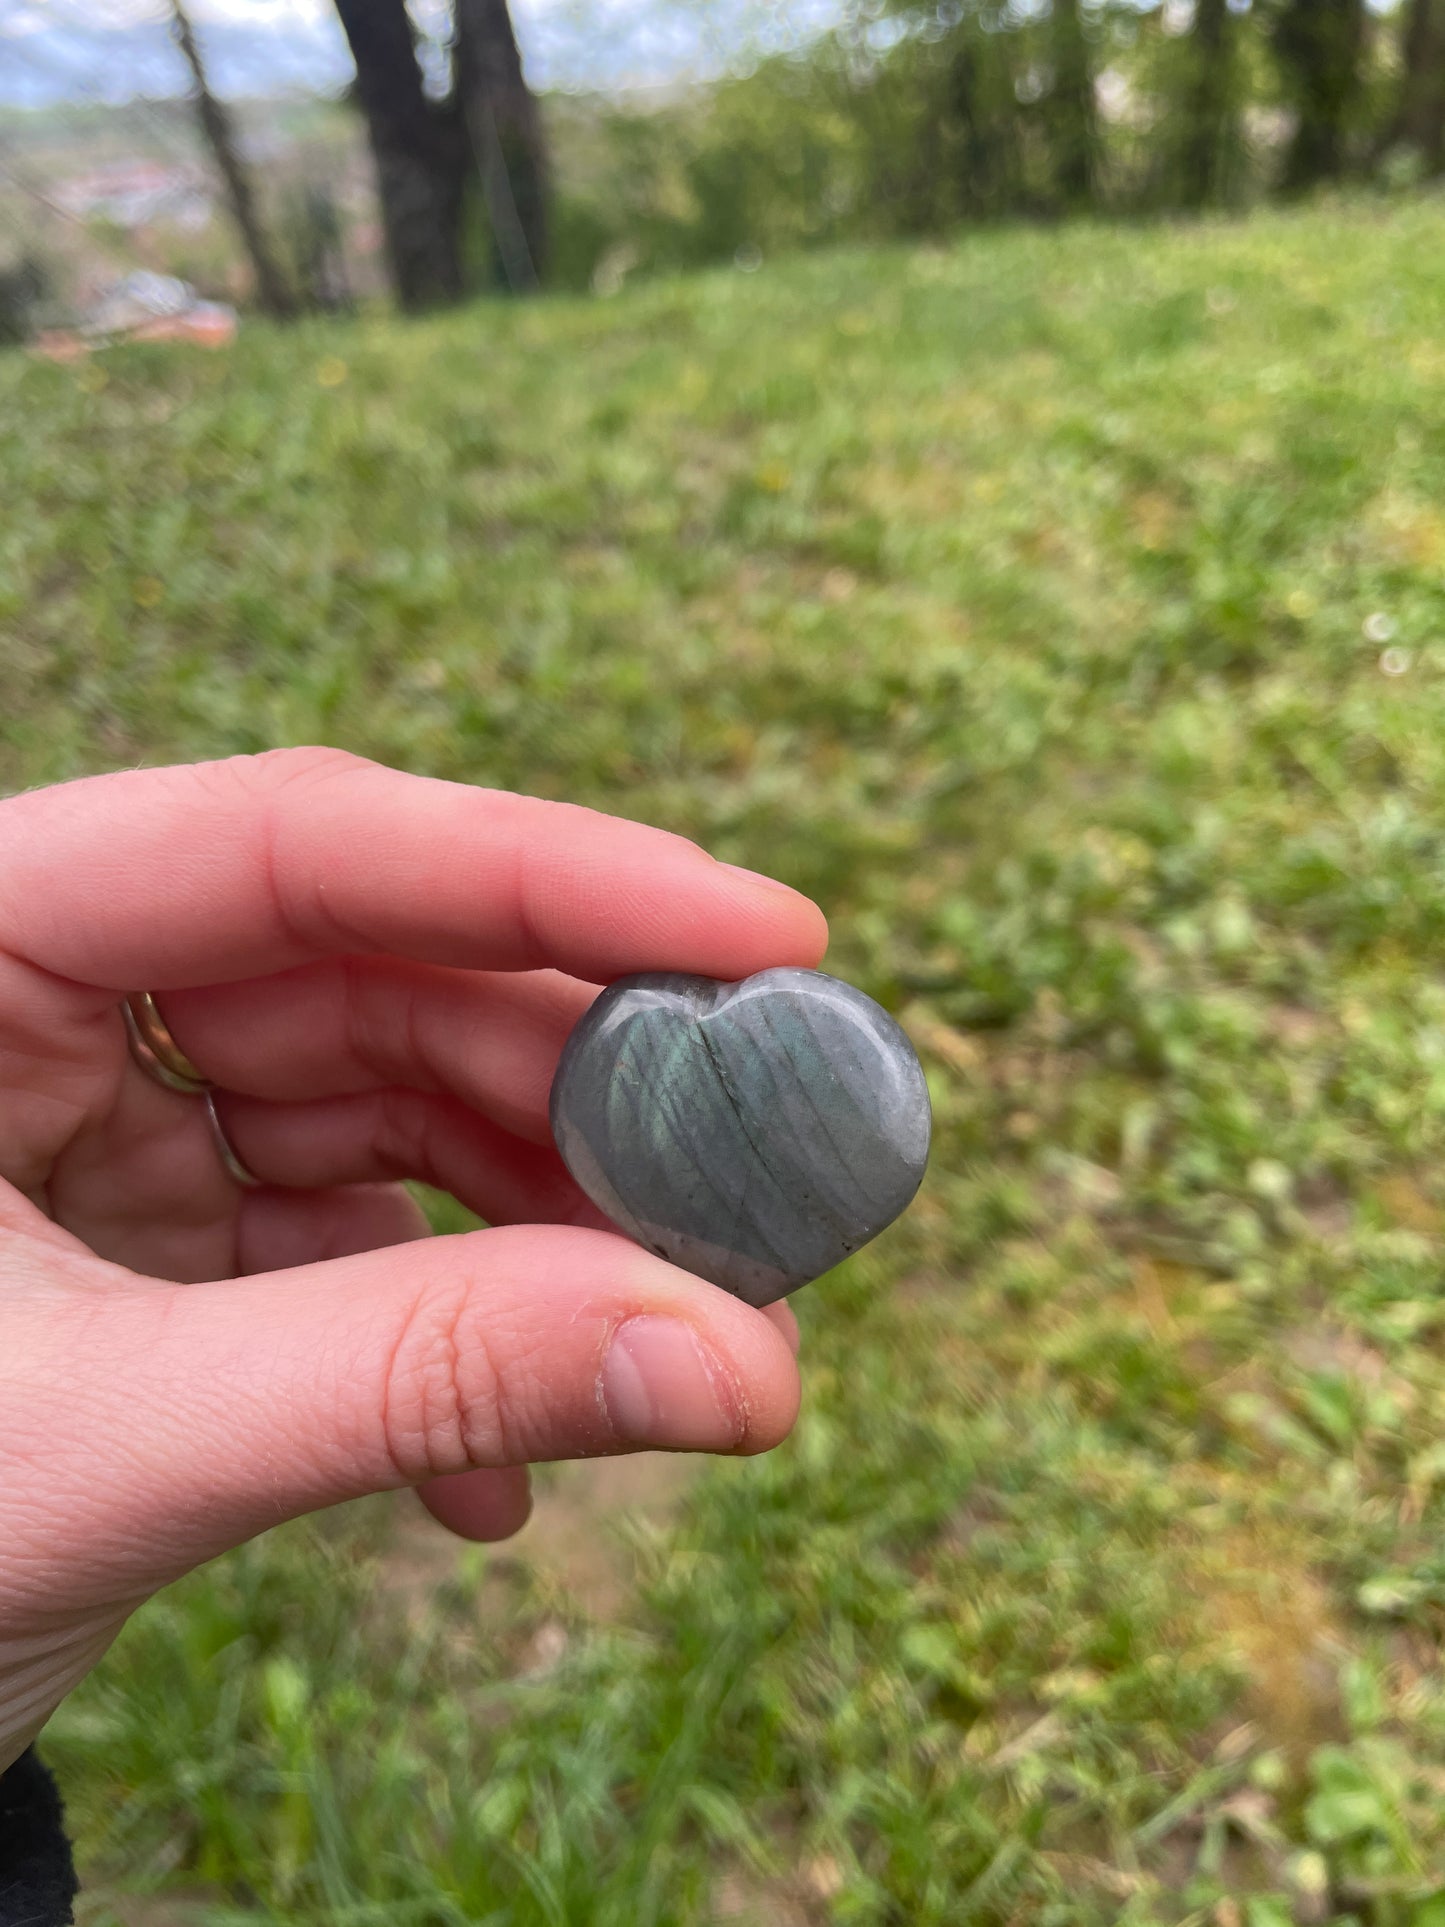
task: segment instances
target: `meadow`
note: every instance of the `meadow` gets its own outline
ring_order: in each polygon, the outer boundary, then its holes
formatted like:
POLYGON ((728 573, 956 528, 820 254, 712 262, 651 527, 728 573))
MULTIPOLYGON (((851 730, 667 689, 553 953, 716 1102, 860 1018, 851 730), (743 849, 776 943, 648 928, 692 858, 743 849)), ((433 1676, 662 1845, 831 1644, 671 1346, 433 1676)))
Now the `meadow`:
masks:
POLYGON ((1445 207, 1362 200, 1232 224, 994 232, 939 246, 834 252, 632 287, 614 299, 479 305, 433 321, 248 326, 229 355, 132 348, 63 368, 0 357, 0 789, 121 766, 324 739, 414 770, 570 798, 667 825, 816 894, 832 917, 830 964, 898 1013, 925 1057, 938 1121, 931 1173, 914 1211, 876 1246, 801 1295, 807 1402, 794 1439, 767 1460, 611 1473, 624 1504, 568 1469, 543 1476, 539 1521, 511 1548, 455 1547, 389 1499, 300 1524, 212 1566, 148 1607, 47 1735, 79 1838, 91 1927, 464 1927, 1104 1927, 1104 1922, 1445 1927, 1445 434, 1445 207))

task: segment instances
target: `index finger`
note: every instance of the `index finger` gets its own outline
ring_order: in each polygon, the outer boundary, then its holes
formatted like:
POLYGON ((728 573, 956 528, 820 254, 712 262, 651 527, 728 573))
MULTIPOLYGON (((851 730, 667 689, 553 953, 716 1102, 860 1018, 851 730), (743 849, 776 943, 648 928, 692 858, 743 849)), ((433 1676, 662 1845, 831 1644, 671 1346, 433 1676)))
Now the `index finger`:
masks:
POLYGON ((579 807, 403 774, 334 750, 288 750, 222 762, 102 775, 0 803, 0 947, 62 977, 119 992, 219 982, 286 969, 324 954, 387 953, 466 968, 556 969, 593 981, 658 967, 734 979, 775 964, 815 964, 826 945, 826 924, 815 904, 784 886, 719 863, 682 837, 579 807))

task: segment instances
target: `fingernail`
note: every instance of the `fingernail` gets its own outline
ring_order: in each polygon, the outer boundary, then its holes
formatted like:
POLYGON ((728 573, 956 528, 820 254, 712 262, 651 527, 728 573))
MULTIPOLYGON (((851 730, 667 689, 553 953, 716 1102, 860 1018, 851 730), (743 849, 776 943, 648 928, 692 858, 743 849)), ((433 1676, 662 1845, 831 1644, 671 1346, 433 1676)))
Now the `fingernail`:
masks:
POLYGON ((737 1404, 725 1377, 687 1324, 660 1316, 641 1316, 624 1323, 615 1333, 603 1364, 601 1388, 606 1411, 618 1439, 636 1445, 711 1451, 729 1450, 738 1443, 741 1431, 737 1404))
POLYGON ((725 863, 720 866, 753 884, 765 886, 772 890, 785 892, 791 895, 797 894, 792 887, 776 878, 730 863, 725 863))

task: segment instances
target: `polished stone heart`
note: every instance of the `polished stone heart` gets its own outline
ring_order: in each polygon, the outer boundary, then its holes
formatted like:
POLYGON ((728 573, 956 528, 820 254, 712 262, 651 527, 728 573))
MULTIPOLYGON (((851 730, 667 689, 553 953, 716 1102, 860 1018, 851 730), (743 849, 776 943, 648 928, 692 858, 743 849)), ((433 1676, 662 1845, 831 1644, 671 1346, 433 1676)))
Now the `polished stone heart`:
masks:
POLYGON ((919 1187, 927 1159, 931 1120, 924 1074, 906 1035, 891 1017, 863 993, 820 972, 778 967, 734 984, 668 972, 632 976, 603 991, 565 1045, 552 1088, 550 1117, 557 1147, 580 1186, 613 1223, 647 1248, 756 1305, 769 1304, 825 1272, 877 1235, 903 1211, 919 1187))

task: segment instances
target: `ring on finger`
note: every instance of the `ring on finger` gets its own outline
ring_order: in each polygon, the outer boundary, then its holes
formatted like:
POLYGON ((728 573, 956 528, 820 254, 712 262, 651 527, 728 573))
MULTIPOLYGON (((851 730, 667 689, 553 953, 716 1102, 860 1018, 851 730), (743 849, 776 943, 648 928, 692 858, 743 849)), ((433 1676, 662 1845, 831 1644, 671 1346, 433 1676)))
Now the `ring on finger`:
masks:
POLYGON ((132 1057, 149 1077, 166 1088, 184 1094, 202 1096, 210 1135, 221 1163, 228 1176, 241 1188, 255 1188, 263 1182, 248 1168, 231 1143, 220 1120, 215 1100, 215 1087, 182 1051, 160 1013, 152 992, 139 992, 127 996, 121 1007, 132 1057))
POLYGON ((139 992, 128 996, 121 1005, 132 1056, 153 1080, 172 1090, 188 1093, 206 1091, 211 1083, 182 1051, 162 1017, 152 992, 139 992))
POLYGON ((208 1088, 203 1092, 208 1124, 214 1145, 224 1169, 236 1184, 245 1190, 259 1187, 262 1182, 243 1161, 231 1143, 218 1115, 214 1089, 208 1088))

